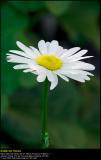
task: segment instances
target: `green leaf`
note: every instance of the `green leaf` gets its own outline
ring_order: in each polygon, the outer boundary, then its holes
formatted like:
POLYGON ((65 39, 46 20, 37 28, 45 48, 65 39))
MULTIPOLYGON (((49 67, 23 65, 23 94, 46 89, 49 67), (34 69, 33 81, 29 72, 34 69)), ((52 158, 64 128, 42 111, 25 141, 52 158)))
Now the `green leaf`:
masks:
POLYGON ((90 2, 85 2, 75 1, 77 2, 72 2, 72 3, 67 13, 61 17, 60 22, 60 23, 63 28, 70 36, 70 38, 75 42, 73 43, 77 42, 78 39, 80 44, 81 41, 83 41, 83 43, 86 43, 86 41, 90 41, 91 42, 99 49, 100 45, 100 38, 98 22, 99 14, 100 10, 99 5, 99 3, 94 1, 90 2), (79 39, 79 37, 82 37, 82 39, 79 39))
MULTIPOLYGON (((87 128, 89 128, 96 122, 94 118, 95 117, 90 116, 89 119, 85 119, 85 115, 89 114, 93 111, 91 110, 92 108, 91 99, 93 99, 92 103, 94 103, 95 99, 95 95, 97 92, 96 87, 98 83, 90 82, 92 83, 91 87, 90 86, 90 83, 81 85, 76 85, 79 83, 75 83, 69 82, 70 83, 63 82, 61 81, 56 89, 51 92, 50 92, 49 96, 48 117, 48 126, 49 132, 50 148, 95 148, 93 147, 99 148, 99 132, 96 128, 96 125, 93 126, 93 131, 87 128), (88 88, 93 88, 95 93, 93 97, 87 96, 91 94, 88 89, 85 93, 81 90, 83 86, 84 89, 88 88), (89 135, 90 137, 90 141, 88 144, 89 135), (90 118, 91 120, 89 124, 89 121, 90 118), (95 132, 95 138, 94 136, 93 138, 94 134, 95 132), (83 116, 82 111, 84 114, 83 116), (88 102, 89 99, 89 104, 88 102)), ((43 88, 43 84, 38 84, 37 87, 31 88, 20 88, 11 96, 10 101, 10 107, 8 111, 3 115, 2 120, 2 127, 3 131, 7 132, 8 134, 25 148, 35 148, 39 147, 40 149, 41 135, 41 108, 40 108, 42 100, 41 98, 42 94, 41 85, 43 88)), ((98 113, 96 115, 99 117, 98 113)), ((96 123, 99 124, 99 121, 96 123)))
POLYGON ((54 15, 59 16, 65 13, 68 9, 71 3, 71 1, 46 1, 46 3, 45 1, 46 5, 50 12, 52 12, 54 15))
POLYGON ((81 126, 79 126, 74 123, 66 122, 67 121, 63 122, 59 121, 60 120, 54 121, 51 120, 50 125, 50 131, 49 129, 50 133, 49 131, 50 135, 50 140, 51 144, 53 147, 54 148, 66 148, 68 149, 73 148, 71 149, 85 148, 86 135, 84 130, 82 130, 84 129, 79 127, 81 126))
POLYGON ((22 12, 27 13, 25 12, 30 12, 31 11, 32 12, 40 10, 44 8, 44 4, 43 1, 37 2, 39 1, 11 1, 9 2, 12 6, 13 7, 14 7, 21 11, 22 12))
POLYGON ((8 108, 8 97, 5 95, 1 95, 1 116, 3 116, 6 112, 8 108))
MULTIPOLYGON (((28 17, 21 15, 20 14, 20 13, 13 9, 10 5, 6 4, 2 6, 1 13, 1 32, 2 39, 1 40, 1 60, 2 58, 1 65, 2 70, 1 74, 2 74, 1 78, 2 88, 2 92, 7 95, 12 94, 13 92, 20 84, 19 77, 20 79, 20 73, 16 72, 10 67, 15 64, 11 64, 6 61, 6 54, 9 50, 14 49, 18 49, 16 45, 16 42, 17 40, 25 42, 27 44, 29 44, 29 41, 24 33, 27 27, 28 23, 28 17)), ((29 83, 31 82, 29 79, 29 83)), ((24 77, 23 80, 24 82, 24 77)))
POLYGON ((85 97, 82 102, 82 106, 81 108, 82 112, 80 113, 82 113, 81 122, 85 128, 89 129, 90 131, 97 132, 99 133, 100 129, 100 83, 98 78, 96 78, 98 77, 94 78, 89 82, 91 83, 88 83, 84 84, 81 88, 81 92, 83 96, 84 97, 85 97))
POLYGON ((82 100, 82 97, 79 91, 77 85, 76 87, 75 83, 70 82, 68 83, 62 80, 60 80, 59 83, 58 87, 49 94, 49 103, 50 101, 49 107, 50 113, 50 117, 54 117, 53 118, 57 117, 57 119, 66 120, 70 119, 70 120, 75 122, 78 121, 78 111, 79 111, 82 100), (54 96, 54 100, 53 102, 53 98, 54 96), (52 110, 53 112, 50 111, 52 110))
POLYGON ((1 42, 2 52, 6 51, 7 53, 8 49, 12 49, 11 48, 16 46, 15 42, 18 40, 19 40, 19 35, 18 37, 19 32, 22 33, 20 32, 24 32, 28 24, 28 19, 27 17, 22 15, 18 12, 15 11, 17 10, 15 10, 10 6, 7 4, 3 6, 2 5, 1 12, 1 23, 2 21, 1 29, 2 39, 1 39, 2 41, 1 42))
POLYGON ((38 147, 35 145, 40 144, 41 138, 40 129, 38 118, 37 119, 34 117, 29 117, 23 114, 23 117, 18 111, 18 113, 13 111, 9 111, 3 118, 2 116, 2 126, 1 126, 3 131, 7 132, 11 137, 20 143, 20 146, 19 145, 18 143, 19 148, 20 147, 27 148, 27 149, 29 148, 33 148, 38 147))

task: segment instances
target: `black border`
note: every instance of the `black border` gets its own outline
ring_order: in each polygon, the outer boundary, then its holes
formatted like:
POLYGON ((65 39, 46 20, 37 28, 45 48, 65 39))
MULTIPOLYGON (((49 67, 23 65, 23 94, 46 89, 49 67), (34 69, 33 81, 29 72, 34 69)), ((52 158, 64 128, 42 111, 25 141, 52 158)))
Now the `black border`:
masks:
MULTIPOLYGON (((99 159, 100 155, 100 149, 88 149, 84 148, 86 149, 32 149, 34 150, 30 149, 21 149, 21 152, 24 153, 24 152, 27 153, 48 153, 49 155, 49 157, 44 159, 52 159, 50 160, 59 159, 64 160, 69 159, 71 160, 73 157, 73 159, 80 158, 82 160, 83 158, 85 159, 86 157, 90 159, 90 160, 92 159, 96 160, 94 159, 99 159)), ((100 0, 84 0, 83 1, 87 1, 90 2, 95 1, 99 2, 100 5, 100 0)), ((82 0, 71 0, 74 1, 82 1, 82 0)), ((0 3, 5 2, 3 1, 4 0, 0 1, 0 3)), ((7 0, 10 1, 15 1, 13 0, 7 0)), ((54 0, 57 1, 62 1, 60 0, 54 0)), ((39 0, 39 2, 42 1, 42 0, 39 0)), ((49 0, 50 1, 55 1, 53 0, 49 0)), ((0 24, 1 24, 1 20, 0 19, 0 24)), ((23 1, 27 1, 29 0, 25 0, 23 1)), ((67 1, 69 0, 65 0, 63 1, 67 1)), ((41 158, 42 160, 45 158, 41 158)), ((45 2, 46 1, 48 0, 45 0, 44 0, 45 2)), ((19 1, 21 0, 16 0, 19 1)), ((1 78, 0 81, 1 83, 1 78)), ((0 31, 1 33, 1 29, 0 31)), ((0 44, 1 46, 1 42, 0 44)), ((1 68, 1 64, 0 66, 1 68)), ((0 26, 1 28, 1 25, 0 26)))

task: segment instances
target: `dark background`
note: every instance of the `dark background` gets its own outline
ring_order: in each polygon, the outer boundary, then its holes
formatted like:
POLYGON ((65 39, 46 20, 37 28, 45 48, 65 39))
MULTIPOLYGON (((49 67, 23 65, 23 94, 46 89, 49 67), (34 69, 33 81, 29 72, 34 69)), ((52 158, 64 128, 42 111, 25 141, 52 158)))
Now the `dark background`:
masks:
POLYGON ((12 49, 17 49, 16 42, 18 40, 22 42, 27 46, 32 45, 36 47, 39 40, 44 39, 45 41, 58 40, 61 46, 68 48, 79 46, 83 49, 89 49, 87 55, 92 55, 95 57, 85 61, 95 65, 96 67, 95 71, 93 72, 95 76, 91 78, 92 79, 84 84, 72 80, 68 83, 62 80, 59 80, 59 84, 54 90, 49 92, 49 109, 48 115, 49 117, 48 124, 50 139, 50 148, 74 148, 72 149, 81 148, 100 148, 100 101, 99 99, 100 95, 99 91, 100 83, 99 75, 100 57, 100 33, 99 2, 97 1, 34 1, 2 1, 1 4, 1 121, 1 148, 28 148, 40 148, 41 134, 41 108, 43 83, 37 83, 34 75, 30 73, 24 73, 21 71, 16 71, 12 68, 12 64, 6 62, 6 53, 12 49))

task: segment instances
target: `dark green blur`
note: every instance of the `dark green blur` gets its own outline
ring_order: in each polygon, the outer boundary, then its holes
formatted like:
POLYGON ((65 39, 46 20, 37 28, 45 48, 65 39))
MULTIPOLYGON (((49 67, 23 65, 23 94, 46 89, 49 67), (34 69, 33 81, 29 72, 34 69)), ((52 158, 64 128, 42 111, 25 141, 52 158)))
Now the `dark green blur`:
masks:
POLYGON ((3 2, 2 0, 1 7, 1 138, 2 136, 1 145, 2 148, 10 148, 14 149, 29 148, 40 148, 41 134, 41 108, 43 88, 43 83, 37 83, 35 75, 30 73, 23 73, 20 69, 20 71, 13 69, 14 64, 8 63, 6 61, 6 54, 10 50, 18 49, 16 45, 16 41, 20 41, 28 46, 32 45, 36 47, 39 40, 43 39, 47 41, 50 41, 54 39, 59 41, 60 45, 64 46, 65 48, 69 48, 79 46, 83 49, 88 49, 87 55, 92 55, 95 57, 86 61, 93 64, 96 66, 96 70, 92 72, 95 76, 85 83, 80 83, 72 80, 68 83, 60 79, 58 86, 54 90, 49 92, 48 125, 50 140, 50 148, 100 148, 100 142, 100 95, 99 90, 100 86, 99 69, 100 62, 99 61, 100 40, 99 25, 100 21, 99 16, 99 2, 95 1, 53 1, 11 1, 3 2))

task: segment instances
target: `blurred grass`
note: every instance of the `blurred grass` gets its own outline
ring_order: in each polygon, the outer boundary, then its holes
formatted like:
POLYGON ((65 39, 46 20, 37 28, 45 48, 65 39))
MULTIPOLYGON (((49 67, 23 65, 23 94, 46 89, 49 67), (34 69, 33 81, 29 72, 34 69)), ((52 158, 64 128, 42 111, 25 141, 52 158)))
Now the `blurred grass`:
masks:
MULTIPOLYGON (((41 130, 41 100, 42 90, 43 84, 37 83, 34 75, 30 74, 25 74, 20 71, 13 71, 12 64, 6 63, 6 53, 11 49, 17 49, 15 42, 18 40, 21 41, 27 45, 33 45, 37 48, 37 43, 41 37, 46 40, 51 39, 47 33, 52 30, 53 32, 51 38, 59 40, 60 43, 67 47, 72 46, 78 45, 87 48, 91 54, 93 53, 95 61, 94 60, 95 65, 99 63, 98 59, 98 55, 100 47, 99 20, 99 3, 95 1, 88 2, 80 1, 58 1, 60 2, 54 1, 39 1, 9 1, 5 2, 2 2, 1 11, 1 114, 2 122, 1 124, 3 137, 2 140, 2 148, 6 147, 11 148, 11 147, 26 148, 40 148, 41 130), (44 29, 45 26, 49 26, 44 29), (48 23, 51 25, 46 25, 48 23), (10 139, 10 142, 7 141, 10 139), (48 22, 47 21, 48 16, 48 22)), ((91 81, 81 84, 71 80, 69 83, 59 80, 59 86, 49 94, 49 130, 50 136, 51 148, 100 148, 100 96, 99 91, 100 85, 99 74, 95 72, 95 77, 92 78, 91 81)))

